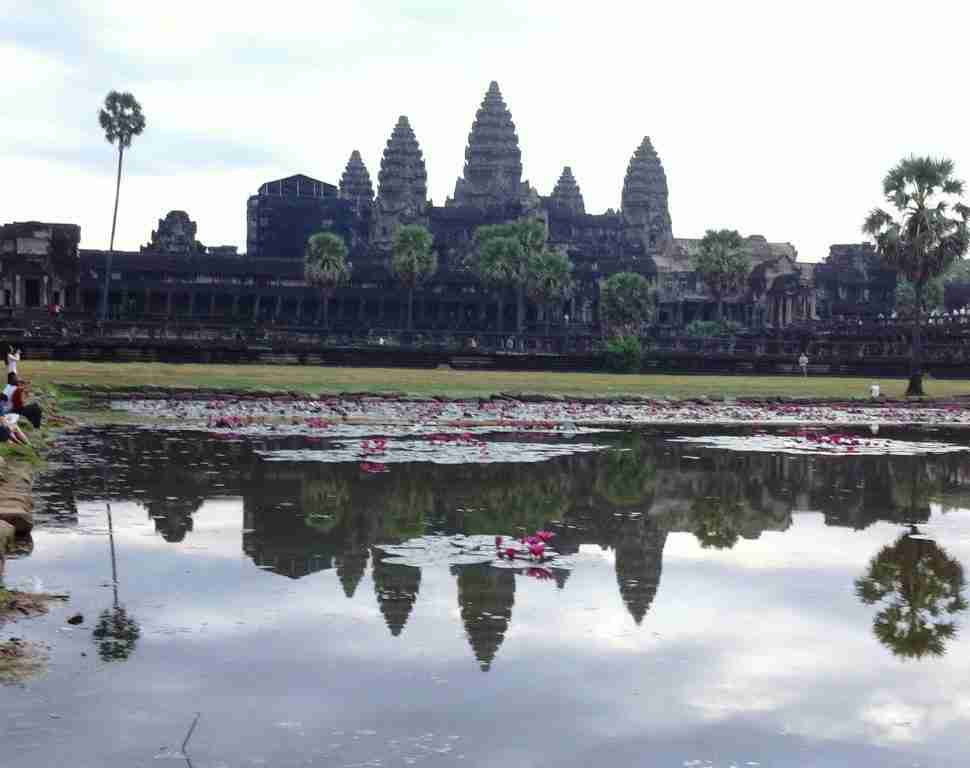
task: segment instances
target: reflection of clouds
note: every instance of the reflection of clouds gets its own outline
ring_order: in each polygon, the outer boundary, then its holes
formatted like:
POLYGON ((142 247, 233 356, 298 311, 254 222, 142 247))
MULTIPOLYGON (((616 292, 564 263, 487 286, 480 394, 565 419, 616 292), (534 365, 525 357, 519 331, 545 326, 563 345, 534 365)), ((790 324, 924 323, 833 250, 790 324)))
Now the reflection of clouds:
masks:
MULTIPOLYGON (((159 725, 185 732, 176 711, 188 696, 212 723, 206 743, 220 760, 236 754, 267 755, 270 723, 300 719, 309 738, 329 744, 331 728, 373 727, 383 734, 450 729, 462 735, 473 765, 489 765, 497 753, 481 740, 481 722, 500 732, 511 755, 528 755, 537 713, 555 713, 542 759, 577 766, 591 754, 571 748, 577 742, 620 758, 625 744, 677 762, 697 756, 680 750, 706 733, 713 744, 757 743, 762 764, 790 754, 791 738, 803 737, 811 749, 884 746, 942 755, 969 748, 966 726, 970 719, 970 648, 958 640, 944 659, 902 664, 871 637, 869 613, 857 603, 851 586, 874 552, 899 535, 896 526, 878 524, 858 533, 825 527, 816 515, 798 515, 788 533, 740 543, 731 551, 702 550, 690 534, 668 535, 661 588, 641 627, 636 627, 615 586, 614 553, 583 545, 564 591, 528 578, 517 578, 513 618, 487 677, 478 670, 462 626, 455 579, 445 568, 424 568, 416 601, 402 636, 393 638, 377 605, 370 566, 353 599, 346 599, 334 569, 289 582, 255 567, 241 551, 241 502, 208 500, 195 515, 196 527, 184 544, 169 544, 158 537, 140 505, 113 504, 118 534, 122 598, 143 624, 138 653, 127 664, 137 671, 98 679, 99 691, 84 700, 68 697, 60 712, 97 732, 95 715, 126 724, 134 736, 155 740, 159 725), (241 699, 257 708, 245 733, 232 726, 241 699), (160 718, 131 718, 124 710, 144 711, 147 691, 160 718), (237 734, 235 743, 218 734, 220 727, 237 734)), ((40 574, 46 581, 72 585, 72 607, 95 616, 109 594, 95 585, 110 570, 103 536, 40 532, 34 558, 14 562, 14 576, 40 574)), ((966 561, 970 552, 970 512, 945 517, 949 553, 966 561)), ((82 506, 82 524, 98 530, 103 511, 97 504, 82 506)), ((38 684, 52 696, 58 695, 56 665, 51 679, 38 684)), ((364 758, 389 754, 385 743, 364 758)))

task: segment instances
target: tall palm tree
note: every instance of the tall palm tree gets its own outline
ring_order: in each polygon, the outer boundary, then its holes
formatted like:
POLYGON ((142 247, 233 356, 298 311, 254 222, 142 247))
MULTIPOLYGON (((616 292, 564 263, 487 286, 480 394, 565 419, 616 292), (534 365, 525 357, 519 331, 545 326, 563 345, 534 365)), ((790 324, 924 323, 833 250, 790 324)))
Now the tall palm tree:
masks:
POLYGON ((549 335, 551 309, 553 303, 567 298, 571 295, 573 288, 572 272, 573 266, 567 254, 559 250, 545 249, 531 256, 528 263, 526 290, 530 298, 538 304, 543 305, 545 312, 545 335, 549 335))
MULTIPOLYGON (((483 282, 513 289, 517 298, 516 319, 517 333, 523 332, 525 309, 525 294, 528 281, 530 260, 544 250, 546 241, 546 231, 544 223, 537 219, 521 219, 510 223, 480 226, 475 233, 475 240, 478 247, 476 257, 471 265, 472 269, 483 282)), ((500 300, 500 320, 501 324, 501 304, 500 300)))
POLYGON ((430 232, 424 226, 413 224, 400 227, 395 236, 392 250, 391 270, 408 292, 407 319, 407 331, 413 330, 413 300, 415 288, 435 273, 438 266, 437 254, 432 250, 433 238, 430 232))
POLYGON ((883 193, 888 204, 895 209, 895 215, 879 208, 872 209, 863 225, 863 231, 874 238, 878 252, 886 265, 895 270, 914 286, 915 300, 910 379, 906 395, 919 396, 924 395, 922 383, 923 369, 922 330, 925 288, 931 279, 942 274, 952 263, 966 252, 970 241, 968 226, 970 208, 962 202, 964 182, 954 177, 954 166, 951 160, 909 156, 889 171, 883 181, 883 193))
POLYGON ((717 305, 717 321, 723 320, 724 296, 740 291, 750 272, 751 264, 748 254, 744 252, 742 238, 736 230, 708 230, 699 245, 700 249, 693 259, 695 269, 716 299, 717 305))
POLYGON ((141 134, 145 127, 146 121, 139 103, 131 93, 111 90, 106 97, 103 108, 99 111, 99 122, 105 133, 106 140, 113 145, 117 142, 118 150, 118 160, 115 198, 109 247, 106 263, 106 269, 101 317, 103 321, 107 317, 109 302, 109 294, 115 233, 120 192, 120 184, 124 151, 130 147, 133 137, 141 134))
POLYGON ((324 327, 329 330, 329 301, 335 289, 349 280, 351 267, 347 260, 348 250, 344 240, 333 232, 320 232, 310 236, 307 243, 304 258, 304 272, 307 283, 321 289, 324 327))

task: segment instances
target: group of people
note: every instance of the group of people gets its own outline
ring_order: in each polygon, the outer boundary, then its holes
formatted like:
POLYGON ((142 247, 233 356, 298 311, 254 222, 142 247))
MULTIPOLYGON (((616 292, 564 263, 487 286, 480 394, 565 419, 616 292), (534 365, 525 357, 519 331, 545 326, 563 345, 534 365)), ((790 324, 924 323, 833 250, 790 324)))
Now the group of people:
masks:
POLYGON ((18 423, 22 417, 30 422, 34 428, 39 428, 42 420, 42 412, 39 404, 26 402, 27 392, 25 382, 19 378, 17 368, 22 354, 20 349, 14 349, 11 345, 6 354, 7 384, 0 395, 0 442, 12 442, 16 444, 30 445, 30 441, 18 423))

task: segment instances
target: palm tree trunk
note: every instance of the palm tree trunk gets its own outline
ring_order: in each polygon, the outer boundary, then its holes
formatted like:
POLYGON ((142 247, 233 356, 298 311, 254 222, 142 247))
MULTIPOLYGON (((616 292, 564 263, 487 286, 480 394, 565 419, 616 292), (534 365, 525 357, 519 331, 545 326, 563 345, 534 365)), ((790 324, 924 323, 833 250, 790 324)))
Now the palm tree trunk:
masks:
POLYGON ((547 337, 550 335, 551 313, 551 304, 546 304, 545 309, 545 334, 547 337))
POLYGON ((517 328, 517 333, 521 335, 524 329, 524 316, 525 312, 524 301, 524 286, 520 285, 517 288, 516 324, 517 328))
POLYGON ((407 329, 409 332, 413 330, 413 306, 414 288, 409 286, 408 293, 407 322, 407 329))
POLYGON ((922 367, 923 359, 922 335, 923 298, 924 286, 921 282, 914 285, 915 293, 915 306, 911 356, 910 375, 906 396, 924 396, 923 383, 922 385, 923 373, 922 367))
POLYGON ((330 327, 329 322, 329 292, 323 292, 323 311, 324 329, 329 330, 330 327))
POLYGON ((500 289, 497 293, 497 308, 498 312, 497 319, 497 329, 499 333, 504 333, 504 305, 502 293, 500 289))
POLYGON ((114 205, 111 234, 109 245, 109 250, 106 259, 106 271, 104 285, 104 293, 102 305, 102 321, 106 320, 108 312, 110 284, 112 268, 114 241, 116 230, 116 224, 120 193, 120 183, 122 171, 123 147, 119 140, 119 153, 116 182, 116 193, 114 205))

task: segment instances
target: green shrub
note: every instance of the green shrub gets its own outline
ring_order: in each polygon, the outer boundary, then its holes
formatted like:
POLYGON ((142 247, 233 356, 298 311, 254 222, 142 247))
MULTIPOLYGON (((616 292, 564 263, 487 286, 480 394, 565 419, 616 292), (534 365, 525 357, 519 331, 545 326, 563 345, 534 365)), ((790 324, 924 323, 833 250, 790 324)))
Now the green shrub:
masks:
POLYGON ((608 368, 613 371, 624 373, 635 373, 640 372, 642 356, 642 348, 638 337, 628 335, 610 338, 606 344, 606 359, 608 368))
POLYGON ((686 335, 697 337, 709 337, 729 335, 733 335, 742 330, 744 326, 738 322, 729 320, 723 321, 716 321, 694 320, 684 328, 686 335))

